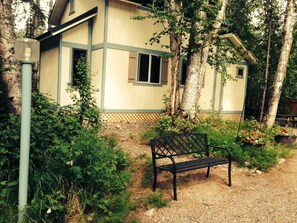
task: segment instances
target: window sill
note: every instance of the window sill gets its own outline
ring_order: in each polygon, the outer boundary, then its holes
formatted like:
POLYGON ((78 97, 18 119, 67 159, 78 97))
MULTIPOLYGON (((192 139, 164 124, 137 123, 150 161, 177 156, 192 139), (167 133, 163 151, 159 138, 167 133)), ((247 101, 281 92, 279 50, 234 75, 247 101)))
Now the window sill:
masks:
POLYGON ((158 87, 160 87, 164 86, 160 83, 153 83, 139 82, 134 82, 133 85, 142 86, 158 87))

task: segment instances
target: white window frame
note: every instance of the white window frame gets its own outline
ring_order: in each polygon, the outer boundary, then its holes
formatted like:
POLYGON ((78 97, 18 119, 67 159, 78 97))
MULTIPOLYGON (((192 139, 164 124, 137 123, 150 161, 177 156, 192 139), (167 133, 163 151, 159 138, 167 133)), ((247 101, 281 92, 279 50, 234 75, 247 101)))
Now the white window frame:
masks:
POLYGON ((76 13, 75 12, 75 0, 69 0, 69 15, 76 13))
POLYGON ((152 84, 159 85, 161 84, 162 72, 162 59, 159 55, 146 53, 138 53, 138 58, 137 75, 137 83, 148 84, 152 84), (148 73, 148 80, 146 81, 140 81, 140 68, 141 62, 140 64, 141 55, 147 55, 149 56, 148 73), (159 72, 159 78, 158 83, 152 82, 150 82, 152 74, 151 75, 152 58, 154 55, 160 59, 159 72))
POLYGON ((244 79, 244 75, 245 71, 244 67, 236 67, 236 76, 235 77, 239 79, 244 79), (242 75, 239 75, 239 72, 242 71, 242 75))

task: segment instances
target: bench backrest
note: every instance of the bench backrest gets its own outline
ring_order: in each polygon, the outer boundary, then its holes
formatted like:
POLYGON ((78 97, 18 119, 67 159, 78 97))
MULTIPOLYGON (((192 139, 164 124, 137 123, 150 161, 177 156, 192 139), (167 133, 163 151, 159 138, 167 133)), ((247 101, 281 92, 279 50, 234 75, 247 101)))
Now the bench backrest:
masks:
POLYGON ((183 133, 181 134, 173 134, 151 140, 150 142, 153 156, 176 156, 181 155, 194 154, 194 153, 198 155, 209 156, 207 134, 189 133, 183 133))

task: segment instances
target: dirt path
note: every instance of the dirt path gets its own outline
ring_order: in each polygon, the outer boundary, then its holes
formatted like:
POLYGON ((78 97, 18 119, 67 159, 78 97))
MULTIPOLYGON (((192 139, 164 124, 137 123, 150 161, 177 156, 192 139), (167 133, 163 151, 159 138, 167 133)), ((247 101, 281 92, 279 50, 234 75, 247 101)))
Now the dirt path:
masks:
MULTIPOLYGON (((232 187, 227 187, 227 168, 223 166, 222 167, 212 168, 210 178, 204 178, 205 171, 201 170, 193 171, 178 178, 178 201, 171 201, 167 207, 158 209, 143 210, 137 214, 137 218, 144 223, 160 222, 181 223, 189 223, 200 222, 198 223, 238 222, 255 223, 253 222, 286 223, 297 223, 297 151, 294 151, 293 156, 288 159, 283 161, 267 173, 260 172, 254 173, 245 169, 239 169, 233 165, 232 174, 232 187)), ((146 146, 137 146, 137 138, 136 133, 148 126, 136 126, 119 126, 106 129, 105 133, 111 132, 117 128, 121 146, 136 156, 142 153, 149 153, 149 148, 146 146)), ((167 197, 172 198, 172 188, 171 175, 161 178, 159 185, 159 190, 167 197)))

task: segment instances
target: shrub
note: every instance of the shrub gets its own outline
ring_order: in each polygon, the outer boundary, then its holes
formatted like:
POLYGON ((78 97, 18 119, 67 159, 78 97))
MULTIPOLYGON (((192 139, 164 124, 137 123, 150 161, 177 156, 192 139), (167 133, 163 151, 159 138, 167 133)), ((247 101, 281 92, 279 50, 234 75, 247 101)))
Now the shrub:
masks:
MULTIPOLYGON (((121 222, 127 213, 129 205, 129 195, 127 191, 127 186, 130 176, 127 157, 123 152, 117 148, 114 141, 98 136, 98 130, 101 126, 98 109, 89 96, 85 96, 86 101, 77 103, 75 110, 68 107, 60 108, 51 102, 44 96, 37 92, 32 97, 30 159, 29 176, 28 207, 27 213, 29 222, 61 222, 79 220, 86 223, 86 218, 91 221, 110 222, 121 222)), ((10 215, 16 210, 17 205, 19 162, 20 128, 20 118, 12 115, 5 123, 0 124, 0 201, 0 209, 7 210, 0 214, 0 220, 6 218, 5 222, 15 222, 15 216, 10 215)), ((89 88, 85 88, 85 95, 90 95, 89 88)))
POLYGON ((161 117, 158 122, 156 128, 156 129, 159 134, 160 135, 164 135, 172 133, 191 132, 194 128, 195 126, 193 122, 192 122, 188 119, 177 116, 172 116, 166 115, 162 117, 161 117))

